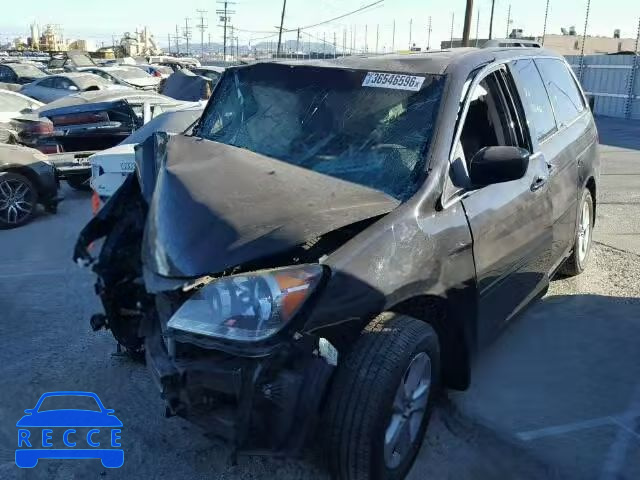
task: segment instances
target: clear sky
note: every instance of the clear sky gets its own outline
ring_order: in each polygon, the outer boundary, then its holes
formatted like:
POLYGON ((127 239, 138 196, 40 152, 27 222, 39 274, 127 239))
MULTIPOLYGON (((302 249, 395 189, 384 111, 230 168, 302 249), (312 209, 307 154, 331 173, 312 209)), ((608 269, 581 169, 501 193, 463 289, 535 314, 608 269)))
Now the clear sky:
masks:
MULTIPOLYGON (((197 9, 208 10, 209 27, 205 32, 205 42, 210 32, 212 42, 221 41, 222 33, 215 10, 222 6, 213 1, 195 0, 105 0, 94 2, 83 0, 29 0, 27 8, 20 8, 11 0, 3 0, 15 4, 16 8, 3 7, 0 19, 0 40, 5 40, 19 35, 27 36, 29 23, 36 21, 42 25, 52 23, 61 25, 65 36, 72 39, 83 38, 110 44, 112 35, 120 36, 125 32, 147 25, 161 45, 166 45, 168 33, 174 34, 177 22, 181 33, 187 16, 192 27, 197 23, 197 9)), ((452 12, 454 16, 454 37, 461 37, 466 0, 385 0, 382 4, 369 10, 307 31, 311 35, 332 42, 335 33, 338 45, 342 44, 344 30, 349 44, 352 29, 356 31, 357 46, 360 50, 365 44, 365 25, 369 51, 375 48, 376 28, 379 27, 379 50, 390 48, 392 43, 393 19, 396 25, 395 49, 408 47, 410 19, 412 42, 421 47, 426 46, 428 18, 432 18, 431 47, 438 46, 440 41, 450 38, 452 12)), ((621 29, 623 37, 635 37, 640 13, 640 0, 592 0, 588 31, 592 35, 612 36, 614 28, 621 29)), ((268 34, 247 31, 274 31, 280 20, 282 0, 237 0, 233 8, 232 22, 239 31, 240 44, 245 44, 268 34)), ((495 0, 494 37, 506 35, 508 9, 511 4, 512 28, 523 28, 526 34, 542 34, 546 0, 495 0)), ((375 0, 287 0, 285 28, 310 25, 358 8, 375 0)), ((547 33, 560 33, 560 28, 575 25, 579 34, 583 32, 587 0, 550 0, 547 33)), ((472 38, 476 31, 476 14, 480 11, 479 37, 485 39, 488 33, 491 0, 475 0, 472 27, 472 38)), ((193 29, 194 41, 199 41, 199 31, 193 29)), ((295 33, 285 34, 285 39, 295 39, 295 33)))

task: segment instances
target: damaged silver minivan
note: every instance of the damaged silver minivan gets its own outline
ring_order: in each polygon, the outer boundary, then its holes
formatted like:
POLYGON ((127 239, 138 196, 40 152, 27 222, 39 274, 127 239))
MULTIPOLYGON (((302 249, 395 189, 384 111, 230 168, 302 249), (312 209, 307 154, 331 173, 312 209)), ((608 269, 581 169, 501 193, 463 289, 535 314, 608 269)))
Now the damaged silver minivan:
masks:
POLYGON ((93 329, 109 328, 122 348, 135 356, 143 356, 165 400, 167 415, 181 415, 231 443, 235 451, 296 455, 309 440, 320 439, 334 477, 346 479, 402 479, 409 470, 421 443, 439 387, 463 389, 469 385, 471 358, 525 306, 544 293, 554 273, 580 274, 588 260, 595 215, 598 172, 596 129, 582 91, 564 60, 542 49, 461 49, 423 54, 299 62, 269 62, 227 69, 200 119, 186 135, 156 134, 136 148, 137 169, 82 231, 75 250, 74 260, 92 261, 105 313, 92 316, 93 329), (88 245, 104 236, 99 258, 91 259, 88 245))

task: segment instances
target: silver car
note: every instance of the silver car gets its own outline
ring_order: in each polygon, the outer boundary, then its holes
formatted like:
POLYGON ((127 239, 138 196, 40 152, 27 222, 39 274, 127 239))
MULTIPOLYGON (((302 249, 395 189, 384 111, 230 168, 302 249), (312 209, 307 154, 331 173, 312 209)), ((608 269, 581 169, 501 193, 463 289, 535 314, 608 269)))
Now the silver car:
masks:
POLYGON ((92 73, 101 77, 110 84, 121 85, 146 90, 155 90, 160 82, 160 78, 151 75, 145 71, 135 66, 116 65, 118 66, 94 67, 88 67, 79 69, 80 71, 92 73))
POLYGON ((78 73, 74 72, 49 76, 35 81, 22 87, 21 93, 46 103, 53 101, 71 94, 83 91, 100 90, 111 88, 127 88, 125 87, 116 87, 98 76, 90 73, 78 73))

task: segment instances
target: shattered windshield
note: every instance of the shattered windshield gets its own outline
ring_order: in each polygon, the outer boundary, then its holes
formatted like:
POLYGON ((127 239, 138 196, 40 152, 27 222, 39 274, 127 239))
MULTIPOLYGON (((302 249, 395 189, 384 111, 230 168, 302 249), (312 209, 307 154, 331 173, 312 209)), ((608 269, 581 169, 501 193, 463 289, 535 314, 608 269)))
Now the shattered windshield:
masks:
POLYGON ((253 66, 232 70, 223 77, 202 119, 199 132, 204 138, 250 150, 295 165, 381 191, 402 200, 414 193, 424 170, 424 162, 433 131, 444 81, 444 76, 423 74, 418 76, 303 66, 294 67, 274 64, 259 64, 253 66))

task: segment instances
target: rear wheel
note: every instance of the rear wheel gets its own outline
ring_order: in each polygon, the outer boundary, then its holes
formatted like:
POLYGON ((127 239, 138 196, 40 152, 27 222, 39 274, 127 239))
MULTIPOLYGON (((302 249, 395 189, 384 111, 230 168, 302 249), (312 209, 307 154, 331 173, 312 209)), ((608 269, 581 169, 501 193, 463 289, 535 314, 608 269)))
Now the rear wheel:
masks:
POLYGON ((38 193, 33 184, 24 176, 20 174, 12 172, 0 172, 0 228, 6 229, 18 227, 25 224, 30 221, 34 214, 36 209, 38 198, 38 193))
POLYGON ((578 212, 578 226, 574 241, 574 246, 570 255, 561 268, 559 273, 569 276, 574 276, 583 272, 587 263, 591 249, 594 220, 594 215, 593 200, 589 190, 585 189, 583 193, 578 212))
POLYGON ((350 353, 340 362, 330 391, 326 413, 326 450, 328 463, 334 477, 344 480, 394 480, 404 478, 411 466, 422 442, 439 384, 439 348, 437 335, 430 325, 407 316, 384 312, 367 326, 350 353))

